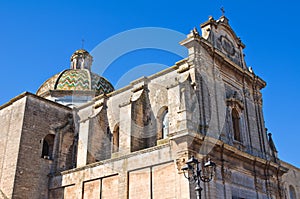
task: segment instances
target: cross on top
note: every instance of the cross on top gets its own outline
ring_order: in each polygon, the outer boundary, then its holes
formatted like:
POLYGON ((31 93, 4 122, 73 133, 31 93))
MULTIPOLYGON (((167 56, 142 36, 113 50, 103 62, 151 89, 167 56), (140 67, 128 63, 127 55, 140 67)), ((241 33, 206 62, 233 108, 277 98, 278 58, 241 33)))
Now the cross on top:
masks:
POLYGON ((84 44, 85 40, 83 38, 82 40, 82 49, 84 49, 84 44))
POLYGON ((221 7, 222 15, 223 16, 225 16, 225 11, 224 7, 221 7))

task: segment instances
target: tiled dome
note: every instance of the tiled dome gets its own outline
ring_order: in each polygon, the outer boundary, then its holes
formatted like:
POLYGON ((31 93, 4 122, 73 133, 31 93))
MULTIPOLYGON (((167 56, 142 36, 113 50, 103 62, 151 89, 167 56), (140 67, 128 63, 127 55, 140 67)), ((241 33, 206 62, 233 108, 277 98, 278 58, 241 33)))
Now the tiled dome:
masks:
POLYGON ((93 73, 86 69, 69 69, 64 71, 53 76, 43 83, 41 87, 37 90, 37 95, 41 96, 46 92, 52 90, 61 90, 68 91, 66 90, 79 91, 95 91, 97 95, 106 94, 111 92, 115 90, 114 89, 110 82, 108 81, 104 78, 94 73, 93 73))
POLYGON ((76 50, 71 57, 71 69, 65 70, 53 76, 44 82, 38 90, 36 95, 44 96, 51 91, 91 91, 95 92, 95 96, 112 92, 114 89, 110 82, 104 78, 96 74, 91 72, 91 67, 93 59, 91 55, 84 49, 76 50))

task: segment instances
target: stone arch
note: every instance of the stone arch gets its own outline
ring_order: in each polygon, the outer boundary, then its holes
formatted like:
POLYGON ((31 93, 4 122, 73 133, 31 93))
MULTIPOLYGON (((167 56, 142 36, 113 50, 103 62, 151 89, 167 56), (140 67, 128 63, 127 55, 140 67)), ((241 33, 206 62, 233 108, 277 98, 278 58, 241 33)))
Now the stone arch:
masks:
POLYGON ((113 132, 112 147, 112 152, 114 153, 119 151, 119 140, 120 142, 119 138, 120 128, 119 123, 117 123, 114 128, 113 132))
POLYGON ((168 108, 167 106, 163 106, 163 107, 159 109, 157 116, 157 140, 161 139, 165 139, 167 137, 169 129, 169 124, 168 126, 169 120, 168 115, 168 108))
POLYGON ((55 135, 53 134, 48 134, 43 138, 42 143, 42 152, 41 157, 45 159, 52 159, 53 157, 53 153, 54 145, 55 135))

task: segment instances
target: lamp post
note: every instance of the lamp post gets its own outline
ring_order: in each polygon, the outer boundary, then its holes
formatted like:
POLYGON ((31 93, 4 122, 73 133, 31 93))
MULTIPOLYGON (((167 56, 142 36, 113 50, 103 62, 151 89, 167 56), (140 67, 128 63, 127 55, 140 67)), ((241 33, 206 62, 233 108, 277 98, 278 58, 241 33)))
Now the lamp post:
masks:
POLYGON ((202 171, 201 168, 201 164, 197 159, 192 156, 181 169, 184 173, 185 178, 186 178, 191 182, 195 183, 195 190, 197 198, 197 199, 201 199, 201 194, 202 188, 200 185, 200 183, 201 181, 205 183, 210 182, 213 178, 215 171, 216 164, 213 162, 209 160, 205 163, 204 164, 202 171))

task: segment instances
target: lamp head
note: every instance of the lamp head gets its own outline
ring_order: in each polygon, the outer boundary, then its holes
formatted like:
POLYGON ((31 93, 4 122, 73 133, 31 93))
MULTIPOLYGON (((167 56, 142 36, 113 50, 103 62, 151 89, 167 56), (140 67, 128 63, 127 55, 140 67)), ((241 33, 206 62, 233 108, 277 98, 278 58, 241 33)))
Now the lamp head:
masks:
POLYGON ((191 158, 187 160, 186 164, 190 165, 191 164, 198 164, 199 162, 196 158, 195 159, 193 155, 191 158))
POLYGON ((209 159, 204 165, 205 168, 215 168, 216 166, 216 164, 209 159))
POLYGON ((193 168, 192 167, 192 166, 188 164, 186 164, 180 169, 183 171, 187 171, 193 168))

